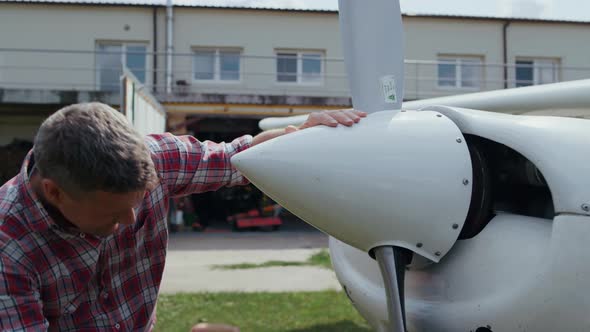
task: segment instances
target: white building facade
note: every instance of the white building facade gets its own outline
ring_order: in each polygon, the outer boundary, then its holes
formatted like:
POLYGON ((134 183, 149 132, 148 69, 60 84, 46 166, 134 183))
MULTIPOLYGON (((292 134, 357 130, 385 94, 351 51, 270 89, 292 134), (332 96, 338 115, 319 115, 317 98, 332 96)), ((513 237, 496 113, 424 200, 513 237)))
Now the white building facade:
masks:
MULTIPOLYGON (((168 18, 165 4, 152 5, 121 1, 117 3, 10 1, 0 0, 0 116, 5 120, 0 123, 0 145, 19 135, 13 130, 16 123, 27 127, 22 136, 30 137, 35 125, 48 111, 35 114, 35 110, 86 100, 99 100, 118 105, 122 65, 126 66, 166 107, 170 121, 181 124, 193 115, 259 117, 305 113, 319 109, 350 106, 348 83, 342 58, 337 12, 200 6, 198 0, 173 7, 172 16, 168 18), (167 35, 171 35, 172 56, 167 57, 167 35), (172 72, 166 71, 169 58, 172 63, 172 72), (168 34, 168 22, 172 22, 172 33, 168 34), (166 76, 171 76, 169 87, 166 76)), ((406 35, 406 100, 590 78, 590 22, 575 22, 445 16, 406 16, 404 20, 406 35)))

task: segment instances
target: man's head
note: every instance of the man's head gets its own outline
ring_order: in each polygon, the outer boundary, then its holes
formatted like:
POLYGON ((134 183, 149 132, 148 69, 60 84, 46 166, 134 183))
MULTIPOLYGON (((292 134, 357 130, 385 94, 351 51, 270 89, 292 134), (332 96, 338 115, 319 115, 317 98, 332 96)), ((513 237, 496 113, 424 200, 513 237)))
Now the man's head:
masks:
POLYGON ((134 130, 123 115, 105 104, 97 103, 74 104, 59 110, 43 122, 36 136, 33 150, 36 166, 40 176, 38 188, 45 199, 62 213, 66 219, 86 233, 103 236, 114 232, 120 223, 129 224, 134 222, 135 218, 134 208, 140 204, 146 191, 154 187, 157 182, 157 175, 148 149, 139 133, 134 130))

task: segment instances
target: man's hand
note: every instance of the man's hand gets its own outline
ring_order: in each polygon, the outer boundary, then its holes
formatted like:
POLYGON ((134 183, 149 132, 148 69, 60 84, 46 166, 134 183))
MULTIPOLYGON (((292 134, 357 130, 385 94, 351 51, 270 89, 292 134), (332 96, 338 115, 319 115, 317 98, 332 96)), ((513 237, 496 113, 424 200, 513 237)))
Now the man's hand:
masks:
POLYGON ((335 127, 339 125, 351 126, 355 123, 359 123, 360 119, 367 116, 367 112, 358 111, 350 109, 343 110, 315 112, 310 114, 305 122, 300 127, 288 126, 285 130, 286 133, 290 133, 299 130, 320 125, 324 125, 332 127, 335 127))
POLYGON ((293 126, 289 126, 283 129, 276 129, 263 132, 254 137, 252 144, 252 146, 259 144, 270 139, 297 131, 303 129, 320 125, 324 125, 332 127, 336 127, 340 124, 346 126, 351 126, 354 124, 359 122, 362 118, 367 116, 367 112, 358 111, 350 109, 344 110, 326 111, 311 113, 303 124, 299 127, 293 126))

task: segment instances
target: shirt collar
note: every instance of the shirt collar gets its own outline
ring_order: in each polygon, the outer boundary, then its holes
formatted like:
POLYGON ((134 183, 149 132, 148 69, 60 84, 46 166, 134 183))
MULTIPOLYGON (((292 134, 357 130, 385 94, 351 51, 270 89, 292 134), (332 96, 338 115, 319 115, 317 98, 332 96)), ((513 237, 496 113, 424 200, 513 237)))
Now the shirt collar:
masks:
POLYGON ((28 223, 28 224, 33 231, 42 232, 52 227, 57 226, 49 215, 49 214, 42 204, 37 194, 36 194, 30 181, 30 170, 34 165, 33 150, 30 150, 24 160, 19 174, 20 182, 17 184, 19 188, 23 203, 25 208, 23 214, 28 223))

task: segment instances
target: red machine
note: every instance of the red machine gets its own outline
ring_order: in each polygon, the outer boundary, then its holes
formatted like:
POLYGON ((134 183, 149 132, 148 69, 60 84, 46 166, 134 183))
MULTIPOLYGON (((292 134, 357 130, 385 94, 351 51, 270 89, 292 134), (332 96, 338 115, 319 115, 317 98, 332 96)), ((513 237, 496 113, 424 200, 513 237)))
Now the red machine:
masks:
POLYGON ((227 217, 227 221, 232 225, 233 230, 240 231, 249 228, 259 228, 264 230, 268 229, 273 230, 277 230, 283 222, 279 216, 282 209, 279 205, 272 205, 263 208, 262 213, 257 209, 252 209, 245 213, 240 213, 227 217))

